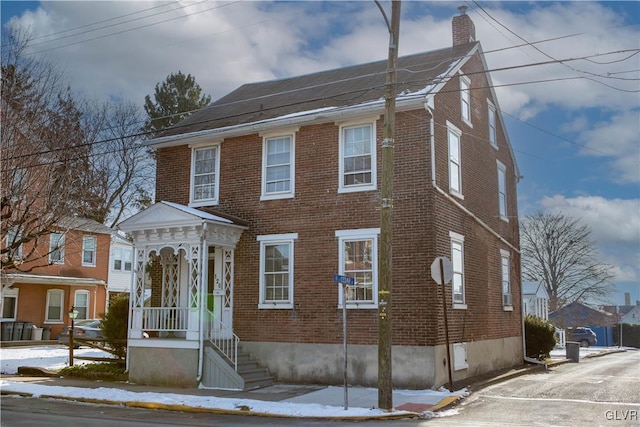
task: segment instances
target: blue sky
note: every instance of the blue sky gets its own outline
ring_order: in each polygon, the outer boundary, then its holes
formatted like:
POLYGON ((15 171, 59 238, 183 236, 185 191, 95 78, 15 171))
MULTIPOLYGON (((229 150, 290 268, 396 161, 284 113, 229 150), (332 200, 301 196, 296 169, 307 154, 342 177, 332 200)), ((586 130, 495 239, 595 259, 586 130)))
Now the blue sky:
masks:
MULTIPOLYGON (((451 20, 460 5, 467 5, 490 69, 511 68, 491 74, 523 179, 518 186, 520 215, 546 210, 574 216, 590 227, 604 261, 614 266, 617 276, 614 303, 623 303, 623 292, 629 292, 633 303, 640 294, 640 1, 608 2, 542 2, 404 1, 402 7, 400 55, 448 47, 451 43, 451 20), (534 66, 551 58, 566 62, 534 66), (535 45, 542 53, 525 43, 555 39, 535 45)), ((23 2, 1 1, 2 25, 10 21, 30 30, 35 38, 30 53, 45 56, 60 66, 74 91, 95 99, 125 99, 142 106, 145 95, 152 93, 155 84, 177 70, 193 74, 206 92, 216 99, 244 83, 283 77, 387 58, 388 32, 374 1, 287 2, 117 1, 23 2)), ((390 14, 390 2, 383 3, 390 14)))

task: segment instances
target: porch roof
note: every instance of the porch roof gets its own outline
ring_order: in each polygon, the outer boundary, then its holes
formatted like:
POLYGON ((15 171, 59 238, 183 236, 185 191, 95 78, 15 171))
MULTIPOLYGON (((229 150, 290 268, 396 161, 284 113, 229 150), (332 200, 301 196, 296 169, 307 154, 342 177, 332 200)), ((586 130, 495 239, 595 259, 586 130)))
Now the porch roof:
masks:
POLYGON ((60 276, 44 275, 25 273, 4 273, 1 275, 2 283, 11 286, 17 283, 29 284, 48 285, 84 286, 93 286, 104 285, 108 284, 104 280, 86 277, 70 277, 60 276))
POLYGON ((161 242, 198 242, 203 239, 211 244, 229 247, 234 247, 239 239, 242 232, 248 228, 239 221, 172 202, 161 201, 119 223, 117 227, 132 236, 136 246, 154 244, 161 242))

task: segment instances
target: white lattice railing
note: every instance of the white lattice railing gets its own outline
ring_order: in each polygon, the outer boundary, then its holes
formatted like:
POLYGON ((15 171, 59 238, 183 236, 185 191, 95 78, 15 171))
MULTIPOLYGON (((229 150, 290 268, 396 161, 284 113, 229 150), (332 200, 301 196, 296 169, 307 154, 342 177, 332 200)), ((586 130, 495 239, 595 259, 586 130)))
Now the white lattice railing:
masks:
POLYGON ((220 353, 230 361, 235 371, 237 371, 237 357, 238 353, 239 337, 234 334, 232 330, 218 319, 214 317, 214 314, 210 311, 206 309, 206 315, 209 320, 206 324, 206 337, 220 353))
POLYGON ((188 314, 190 309, 187 307, 143 307, 143 322, 142 329, 149 331, 186 331, 188 328, 188 314))

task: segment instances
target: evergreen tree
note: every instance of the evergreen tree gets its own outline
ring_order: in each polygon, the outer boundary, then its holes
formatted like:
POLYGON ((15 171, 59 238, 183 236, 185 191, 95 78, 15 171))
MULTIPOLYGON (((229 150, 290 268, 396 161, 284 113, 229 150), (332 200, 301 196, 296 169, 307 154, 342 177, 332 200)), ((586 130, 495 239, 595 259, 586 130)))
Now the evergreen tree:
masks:
POLYGON ((186 118, 189 114, 208 105, 211 100, 211 95, 202 94, 202 89, 197 83, 194 76, 188 74, 184 74, 180 71, 169 74, 165 81, 155 84, 154 102, 148 94, 145 98, 144 108, 148 116, 148 119, 143 129, 145 132, 149 132, 149 136, 153 137, 163 130, 186 118))

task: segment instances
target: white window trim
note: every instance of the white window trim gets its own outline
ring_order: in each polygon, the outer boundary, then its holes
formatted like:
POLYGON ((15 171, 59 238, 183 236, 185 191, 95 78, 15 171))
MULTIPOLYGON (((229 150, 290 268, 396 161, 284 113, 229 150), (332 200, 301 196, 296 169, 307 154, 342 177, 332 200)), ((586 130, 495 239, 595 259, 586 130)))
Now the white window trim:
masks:
POLYGON ((450 194, 464 201, 464 197, 462 193, 462 146, 462 132, 454 125, 448 121, 446 122, 447 128, 447 143, 448 155, 447 160, 448 170, 449 180, 448 178, 449 190, 450 194), (455 190, 452 186, 451 166, 452 162, 451 155, 451 140, 450 135, 451 133, 455 134, 458 138, 458 155, 457 164, 459 172, 458 180, 458 184, 459 190, 455 190))
POLYGON ((473 127, 472 122, 472 117, 471 94, 470 92, 471 88, 471 79, 460 72, 460 94, 461 116, 461 120, 469 126, 469 127, 473 127), (465 118, 464 114, 465 106, 465 99, 467 103, 467 109, 468 114, 468 118, 465 118), (466 89, 462 87, 466 87, 466 89))
POLYGON ((489 131, 488 139, 491 146, 497 150, 498 149, 497 138, 497 131, 498 133, 497 124, 497 110, 495 106, 491 101, 487 99, 487 124, 489 131), (491 139, 491 114, 493 114, 493 126, 494 140, 491 139))
POLYGON ((216 143, 191 146, 191 159, 190 182, 190 201, 189 206, 192 207, 218 205, 219 201, 219 192, 221 176, 220 170, 221 148, 221 142, 216 142, 216 143), (196 200, 194 199, 195 179, 195 169, 196 151, 204 149, 210 149, 214 148, 217 150, 215 170, 216 170, 216 180, 214 190, 214 197, 209 199, 196 200))
POLYGON ((511 267, 510 253, 504 249, 500 249, 500 274, 501 272, 500 280, 501 298, 504 311, 513 311, 513 296, 512 287, 510 265, 511 267), (505 296, 503 279, 504 277, 504 272, 503 270, 504 266, 503 262, 506 258, 507 262, 507 269, 509 290, 509 294, 507 294, 511 296, 511 304, 505 304, 504 296, 505 296))
POLYGON ((338 193, 346 193, 377 190, 377 152, 376 137, 377 133, 376 126, 376 120, 368 120, 366 121, 341 123, 339 127, 339 174, 338 193), (364 126, 368 125, 371 125, 371 183, 358 185, 344 186, 344 135, 343 130, 346 128, 364 126))
MULTIPOLYGON (((336 230, 335 235, 338 239, 338 250, 339 254, 338 265, 338 274, 345 275, 344 266, 344 242, 347 241, 367 239, 373 240, 372 261, 372 294, 373 302, 363 302, 351 301, 347 302, 347 309, 377 309, 378 305, 378 248, 380 228, 369 228, 365 229, 358 229, 336 230)), ((337 286, 338 296, 338 308, 343 308, 342 286, 337 286)))
POLYGON ((86 317, 84 318, 77 317, 79 318, 76 319, 81 320, 86 320, 91 318, 90 314, 91 298, 90 291, 86 290, 76 290, 74 294, 74 307, 77 309, 79 306, 77 297, 81 294, 87 295, 87 300, 86 298, 87 303, 86 310, 86 317))
POLYGON ((131 248, 117 247, 113 247, 113 255, 111 265, 110 267, 111 271, 124 273, 131 272, 133 267, 133 251, 131 248), (129 261, 131 266, 128 270, 125 268, 126 262, 126 258, 125 254, 128 252, 130 256, 129 261), (115 262, 120 260, 121 264, 121 268, 119 269, 115 268, 115 262), (120 257, 117 256, 118 252, 120 252, 120 257))
POLYGON ((94 267, 96 266, 97 258, 97 237, 95 236, 87 235, 83 235, 82 238, 82 258, 81 263, 82 261, 82 266, 94 267), (93 250, 93 259, 91 263, 87 263, 84 261, 85 247, 85 239, 92 239, 94 243, 93 250))
POLYGON ((259 269, 260 273, 259 282, 259 300, 258 309, 294 309, 294 303, 294 243, 298 238, 298 233, 287 233, 285 234, 263 235, 258 235, 256 240, 260 242, 260 264, 259 269), (265 282, 264 278, 265 274, 265 250, 266 246, 275 245, 277 244, 286 244, 290 245, 289 267, 289 300, 280 302, 276 301, 265 302, 265 282))
POLYGON ((49 235, 50 240, 49 245, 49 252, 48 259, 51 264, 64 264, 65 253, 64 248, 65 250, 65 233, 55 232, 49 235), (58 246, 54 247, 52 243, 53 243, 51 239, 54 234, 60 235, 61 236, 58 242, 58 246), (53 260, 52 257, 53 252, 58 250, 60 254, 60 260, 53 260))
POLYGON ((4 310, 4 298, 14 298, 15 300, 14 308, 13 317, 1 317, 2 321, 15 321, 17 318, 17 314, 19 299, 19 289, 15 288, 9 288, 11 289, 6 289, 2 291, 2 296, 3 300, 2 302, 4 310))
POLYGON ((63 323, 64 315, 64 290, 58 289, 48 289, 47 292, 46 303, 45 308, 44 323, 51 324, 59 324, 63 323), (50 299, 52 294, 61 294, 60 301, 61 301, 60 318, 58 319, 52 319, 48 318, 49 309, 50 303, 50 299))
POLYGON ((507 182, 507 170, 506 166, 499 161, 497 161, 497 165, 498 197, 498 207, 499 211, 500 219, 506 222, 509 222, 508 211, 508 205, 507 182), (500 188, 501 184, 500 175, 501 170, 504 178, 503 186, 504 184, 504 211, 503 213, 500 206, 500 202, 502 195, 500 188))
MULTIPOLYGON (((467 309, 466 298, 465 268, 465 254, 464 243, 465 237, 458 233, 451 231, 449 232, 450 239, 450 250, 453 251, 453 242, 459 243, 461 245, 462 271, 461 273, 462 277, 462 297, 463 301, 462 303, 454 301, 453 282, 452 285, 452 305, 453 309, 467 309)), ((453 257, 451 253, 452 266, 453 264, 453 257)), ((455 275, 455 269, 454 272, 455 275)))
POLYGON ((280 133, 259 134, 263 137, 262 154, 262 189, 261 200, 273 200, 278 199, 293 198, 295 194, 295 135, 298 129, 297 128, 293 130, 280 133), (267 144, 268 140, 278 138, 284 138, 288 136, 291 140, 290 151, 290 159, 289 163, 290 167, 290 189, 287 191, 267 193, 266 189, 267 161, 267 144))
MULTIPOLYGON (((17 230, 19 229, 13 228, 15 229, 9 230, 5 238, 5 247, 9 247, 12 243, 22 238, 22 233, 17 230)), ((23 246, 24 245, 20 244, 13 254, 13 259, 18 260, 22 259, 23 255, 23 246)))

